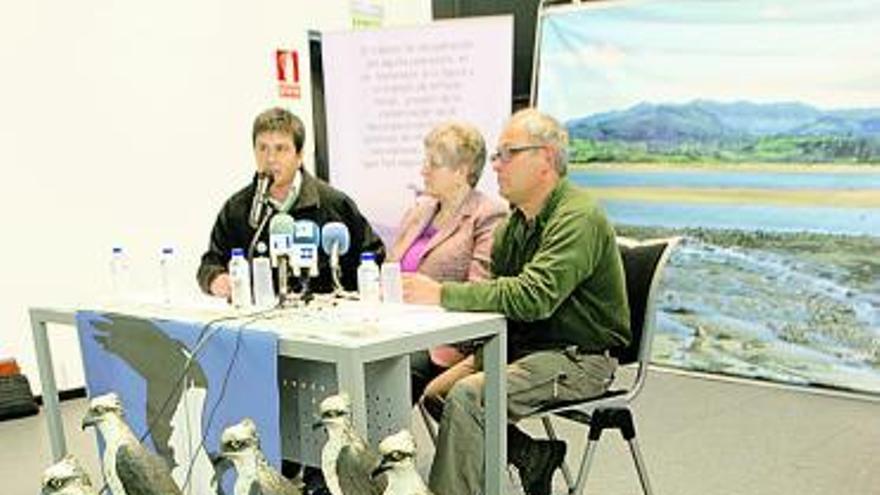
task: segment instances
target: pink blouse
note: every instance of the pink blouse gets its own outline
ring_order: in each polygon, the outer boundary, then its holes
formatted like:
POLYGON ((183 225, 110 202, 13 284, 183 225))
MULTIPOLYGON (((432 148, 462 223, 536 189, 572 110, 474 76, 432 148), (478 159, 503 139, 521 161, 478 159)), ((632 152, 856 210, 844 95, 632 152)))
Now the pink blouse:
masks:
POLYGON ((420 262, 431 239, 439 230, 429 224, 416 239, 412 243, 403 255, 400 261, 402 272, 417 272, 420 262))

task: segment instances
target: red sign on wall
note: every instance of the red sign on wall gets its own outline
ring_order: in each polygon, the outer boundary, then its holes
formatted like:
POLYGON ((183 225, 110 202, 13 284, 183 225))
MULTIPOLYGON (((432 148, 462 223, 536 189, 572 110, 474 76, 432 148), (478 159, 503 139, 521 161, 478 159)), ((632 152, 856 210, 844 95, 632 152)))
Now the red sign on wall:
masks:
POLYGON ((279 96, 282 98, 299 99, 301 94, 300 73, 298 52, 294 50, 277 49, 275 53, 276 78, 278 83, 279 91, 279 96))

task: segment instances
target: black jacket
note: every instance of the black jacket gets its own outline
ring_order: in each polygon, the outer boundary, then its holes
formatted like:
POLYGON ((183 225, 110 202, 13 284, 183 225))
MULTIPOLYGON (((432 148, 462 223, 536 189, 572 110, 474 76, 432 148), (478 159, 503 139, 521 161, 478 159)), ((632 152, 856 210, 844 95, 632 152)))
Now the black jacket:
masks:
MULTIPOLYGON (((374 232, 353 201, 348 196, 302 170, 302 182, 299 194, 289 213, 295 220, 312 220, 321 228, 326 222, 337 221, 344 223, 349 229, 351 239, 349 251, 341 257, 342 283, 346 290, 355 290, 357 286, 357 270, 362 252, 371 251, 377 253, 377 263, 384 259, 385 251, 383 242, 374 232)), ((219 213, 211 233, 208 251, 203 255, 197 274, 198 283, 204 292, 209 293, 210 284, 217 275, 227 272, 232 248, 243 248, 246 252, 256 231, 247 223, 256 185, 256 175, 251 184, 237 192, 227 200, 219 213)), ((332 291, 332 282, 328 257, 321 251, 318 258, 319 276, 310 281, 311 290, 319 293, 332 291)), ((268 225, 261 232, 260 239, 267 247, 269 243, 268 225)), ((291 285, 296 290, 300 289, 295 282, 291 285)))

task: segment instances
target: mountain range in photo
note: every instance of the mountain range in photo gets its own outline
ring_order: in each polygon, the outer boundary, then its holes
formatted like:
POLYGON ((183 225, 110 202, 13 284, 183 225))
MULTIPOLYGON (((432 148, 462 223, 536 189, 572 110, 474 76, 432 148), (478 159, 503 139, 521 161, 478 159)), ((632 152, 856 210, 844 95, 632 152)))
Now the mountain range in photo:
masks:
POLYGON ((643 102, 624 110, 605 112, 570 120, 566 124, 572 140, 572 161, 576 163, 603 162, 684 162, 819 163, 880 164, 880 108, 825 110, 802 103, 755 103, 744 101, 727 103, 708 100, 695 100, 684 104, 650 103, 643 102))

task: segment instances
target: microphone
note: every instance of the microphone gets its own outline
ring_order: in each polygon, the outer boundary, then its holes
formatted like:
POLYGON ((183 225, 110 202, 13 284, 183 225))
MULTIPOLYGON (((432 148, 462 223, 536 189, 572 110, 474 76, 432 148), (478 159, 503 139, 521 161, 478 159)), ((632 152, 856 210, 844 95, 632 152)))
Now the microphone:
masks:
POLYGON ((279 292, 282 302, 289 292, 288 283, 288 279, 290 263, 293 251, 295 223, 292 216, 286 213, 277 213, 272 218, 269 226, 270 250, 270 258, 272 266, 278 268, 277 275, 279 292))
POLYGON ((318 255, 320 231, 316 223, 310 220, 300 220, 295 222, 293 241, 293 249, 292 264, 295 273, 298 273, 302 288, 301 295, 301 299, 306 303, 310 302, 312 298, 311 291, 309 285, 310 278, 318 276, 318 255))
POLYGON ((273 175, 265 172, 258 172, 257 177, 257 182, 248 220, 249 225, 254 229, 258 228, 261 222, 263 215, 264 207, 267 201, 267 192, 273 181, 273 175))
POLYGON ((308 277, 316 277, 318 274, 318 254, 320 235, 320 231, 316 223, 310 220, 300 220, 295 222, 294 228, 292 264, 293 268, 297 269, 308 277))
POLYGON ((329 256, 330 260, 331 274, 334 287, 334 292, 338 294, 343 291, 342 285, 340 281, 341 273, 340 260, 340 256, 346 254, 350 245, 350 234, 346 225, 340 222, 328 222, 321 228, 321 242, 323 251, 329 256))

